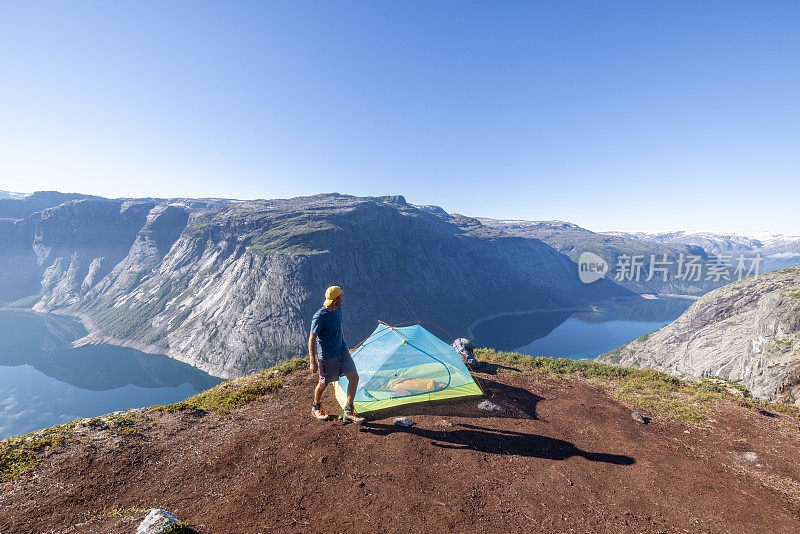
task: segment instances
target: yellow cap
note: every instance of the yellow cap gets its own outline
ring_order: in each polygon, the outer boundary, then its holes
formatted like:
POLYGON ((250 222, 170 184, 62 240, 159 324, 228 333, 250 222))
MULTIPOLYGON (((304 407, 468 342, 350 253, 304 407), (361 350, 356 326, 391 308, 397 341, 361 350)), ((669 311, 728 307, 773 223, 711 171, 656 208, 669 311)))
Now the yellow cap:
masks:
POLYGON ((342 289, 338 286, 331 286, 326 290, 325 295, 326 299, 323 305, 327 307, 331 305, 335 299, 342 295, 343 293, 342 289))

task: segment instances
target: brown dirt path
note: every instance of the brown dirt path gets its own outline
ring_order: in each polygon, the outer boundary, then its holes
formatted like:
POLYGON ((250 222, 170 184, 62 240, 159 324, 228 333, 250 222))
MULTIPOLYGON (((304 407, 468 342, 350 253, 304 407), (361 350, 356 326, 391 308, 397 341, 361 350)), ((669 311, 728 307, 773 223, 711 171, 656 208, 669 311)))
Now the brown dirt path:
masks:
POLYGON ((767 416, 736 406, 721 407, 714 419, 698 426, 656 419, 646 426, 631 420, 630 410, 612 398, 602 387, 580 379, 566 381, 513 375, 481 376, 489 397, 507 410, 499 415, 480 412, 475 399, 448 404, 407 406, 361 427, 312 421, 308 401, 314 382, 310 374, 294 373, 279 392, 226 416, 179 413, 149 414, 136 435, 110 438, 88 427, 79 445, 54 450, 40 468, 5 486, 0 497, 0 532, 133 532, 143 513, 124 518, 88 519, 87 511, 111 507, 164 508, 191 522, 198 532, 404 532, 439 531, 476 532, 753 532, 792 533, 800 531, 800 428, 789 416, 767 416), (391 424, 397 414, 412 417, 418 425, 406 430, 391 424))

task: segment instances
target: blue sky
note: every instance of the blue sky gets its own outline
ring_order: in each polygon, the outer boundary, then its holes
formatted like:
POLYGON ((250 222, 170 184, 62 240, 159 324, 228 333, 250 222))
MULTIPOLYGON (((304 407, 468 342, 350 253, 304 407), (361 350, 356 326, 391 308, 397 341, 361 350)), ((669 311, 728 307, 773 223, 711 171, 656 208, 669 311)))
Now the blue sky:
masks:
POLYGON ((596 230, 706 229, 720 231, 773 231, 800 235, 797 205, 800 195, 800 2, 413 2, 37 2, 3 2, 0 13, 0 189, 25 192, 48 189, 116 196, 214 196, 240 198, 277 198, 334 191, 360 195, 404 194, 411 203, 441 205, 447 210, 475 216, 568 220, 596 230))

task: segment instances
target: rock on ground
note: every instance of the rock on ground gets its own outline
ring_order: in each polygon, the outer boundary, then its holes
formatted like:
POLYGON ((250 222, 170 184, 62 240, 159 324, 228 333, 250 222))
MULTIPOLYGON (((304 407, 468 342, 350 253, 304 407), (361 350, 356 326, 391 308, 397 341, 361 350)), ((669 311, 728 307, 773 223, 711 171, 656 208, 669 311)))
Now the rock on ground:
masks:
POLYGON ((479 409, 487 411, 503 411, 502 407, 492 402, 487 399, 480 403, 478 406, 479 409))
POLYGON ((149 513, 137 529, 136 534, 161 534, 167 529, 179 523, 179 519, 173 514, 164 510, 158 509, 151 509, 149 513))
POLYGON ((394 419, 394 424, 399 426, 408 427, 415 425, 416 423, 412 420, 407 417, 399 417, 394 419))

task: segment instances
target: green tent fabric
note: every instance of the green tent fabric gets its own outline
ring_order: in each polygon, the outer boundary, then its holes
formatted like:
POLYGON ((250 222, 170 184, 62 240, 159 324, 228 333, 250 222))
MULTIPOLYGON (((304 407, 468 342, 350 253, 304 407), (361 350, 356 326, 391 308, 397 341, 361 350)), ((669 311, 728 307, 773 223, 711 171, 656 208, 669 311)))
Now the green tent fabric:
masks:
MULTIPOLYGON (((484 394, 454 348, 441 340, 418 324, 401 327, 394 327, 380 323, 374 332, 352 354, 360 379, 353 405, 359 414, 405 404, 484 394)), ((344 408, 348 381, 342 376, 335 385, 335 396, 340 405, 344 408)))

